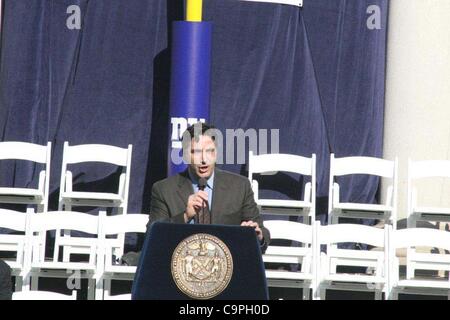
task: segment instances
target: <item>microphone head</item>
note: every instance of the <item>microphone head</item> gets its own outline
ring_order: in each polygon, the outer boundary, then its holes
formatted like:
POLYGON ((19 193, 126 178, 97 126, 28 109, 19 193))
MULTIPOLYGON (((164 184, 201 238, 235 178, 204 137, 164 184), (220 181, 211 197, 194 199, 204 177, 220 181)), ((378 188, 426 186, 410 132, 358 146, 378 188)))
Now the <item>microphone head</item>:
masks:
POLYGON ((198 182, 198 186, 199 190, 204 190, 207 184, 207 180, 204 178, 200 178, 198 182))

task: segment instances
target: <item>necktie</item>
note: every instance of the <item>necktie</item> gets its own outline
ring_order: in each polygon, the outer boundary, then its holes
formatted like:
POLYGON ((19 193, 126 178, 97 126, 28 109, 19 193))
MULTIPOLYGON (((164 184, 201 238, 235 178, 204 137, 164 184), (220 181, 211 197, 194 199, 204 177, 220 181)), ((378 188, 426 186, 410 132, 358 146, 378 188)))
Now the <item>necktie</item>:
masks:
MULTIPOLYGON (((209 207, 208 203, 205 201, 204 200, 203 207, 199 213, 199 223, 204 224, 210 224, 211 222, 209 207)), ((198 185, 198 189, 203 191, 205 188, 207 184, 206 180, 205 178, 201 178, 199 181, 198 185)))
POLYGON ((209 224, 211 223, 211 219, 210 215, 209 206, 207 202, 204 202, 204 207, 200 210, 199 215, 199 223, 204 224, 209 224))

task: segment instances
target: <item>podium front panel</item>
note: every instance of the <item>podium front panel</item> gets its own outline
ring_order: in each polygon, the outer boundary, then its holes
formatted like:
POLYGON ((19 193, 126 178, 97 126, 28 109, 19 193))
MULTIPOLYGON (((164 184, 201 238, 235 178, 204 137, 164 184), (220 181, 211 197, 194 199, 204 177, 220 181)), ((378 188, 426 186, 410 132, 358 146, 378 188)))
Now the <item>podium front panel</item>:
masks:
POLYGON ((171 262, 174 252, 178 245, 191 235, 206 234, 220 239, 225 245, 231 254, 233 271, 226 288, 210 299, 243 300, 268 300, 267 282, 259 244, 254 229, 249 227, 222 225, 182 224, 155 222, 148 229, 133 285, 132 294, 132 300, 167 299, 172 300, 195 299, 180 289, 174 279, 171 262))

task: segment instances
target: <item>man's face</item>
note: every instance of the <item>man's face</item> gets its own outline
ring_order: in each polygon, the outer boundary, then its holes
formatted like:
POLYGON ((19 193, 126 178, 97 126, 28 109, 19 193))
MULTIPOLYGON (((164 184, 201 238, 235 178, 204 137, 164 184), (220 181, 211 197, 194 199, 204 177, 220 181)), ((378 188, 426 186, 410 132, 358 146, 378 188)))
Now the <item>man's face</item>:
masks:
POLYGON ((198 178, 204 178, 208 179, 212 174, 214 170, 216 161, 216 147, 214 142, 210 136, 200 135, 198 142, 193 139, 191 140, 190 151, 190 170, 197 175, 198 178))

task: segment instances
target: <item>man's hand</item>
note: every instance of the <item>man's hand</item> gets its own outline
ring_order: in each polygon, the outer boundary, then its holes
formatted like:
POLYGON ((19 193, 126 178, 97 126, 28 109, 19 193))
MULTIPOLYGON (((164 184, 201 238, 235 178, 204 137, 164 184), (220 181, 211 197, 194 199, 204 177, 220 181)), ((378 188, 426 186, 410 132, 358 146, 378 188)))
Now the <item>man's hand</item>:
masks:
POLYGON ((251 220, 247 221, 242 221, 241 226, 246 226, 253 227, 255 230, 257 237, 260 242, 262 242, 263 238, 263 235, 261 230, 257 222, 254 222, 251 220))
POLYGON ((187 222, 193 218, 202 208, 204 203, 209 201, 208 200, 208 196, 207 192, 203 191, 198 191, 198 192, 189 196, 187 205, 185 213, 185 222, 187 222))

